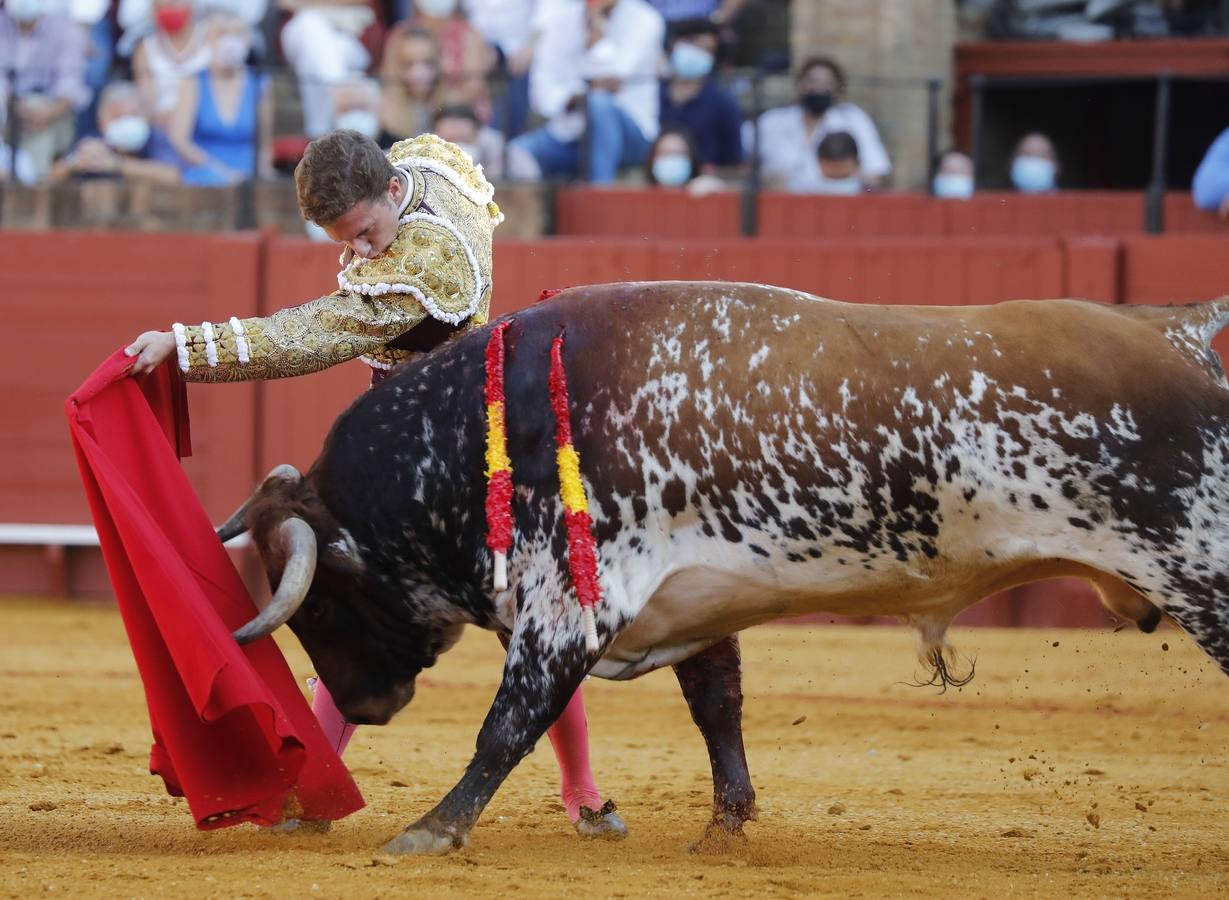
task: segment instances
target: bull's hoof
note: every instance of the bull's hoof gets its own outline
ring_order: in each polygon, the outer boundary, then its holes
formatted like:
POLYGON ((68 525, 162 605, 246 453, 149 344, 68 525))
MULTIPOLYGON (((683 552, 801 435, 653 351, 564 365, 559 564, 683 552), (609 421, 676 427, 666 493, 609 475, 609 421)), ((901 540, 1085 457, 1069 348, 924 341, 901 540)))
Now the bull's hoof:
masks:
POLYGON ((748 840, 743 829, 743 820, 728 814, 714 820, 707 826, 704 836, 688 848, 690 854, 720 856, 738 852, 745 848, 748 840))
POLYGON ((401 834, 386 844, 380 852, 386 855, 442 855, 468 846, 469 833, 454 834, 447 830, 437 830, 425 825, 417 824, 408 828, 401 834))
POLYGON ((580 807, 580 816, 574 824, 577 833, 583 837, 611 840, 620 840, 626 838, 628 834, 627 826, 616 811, 617 807, 613 801, 608 800, 598 811, 584 806, 580 807))

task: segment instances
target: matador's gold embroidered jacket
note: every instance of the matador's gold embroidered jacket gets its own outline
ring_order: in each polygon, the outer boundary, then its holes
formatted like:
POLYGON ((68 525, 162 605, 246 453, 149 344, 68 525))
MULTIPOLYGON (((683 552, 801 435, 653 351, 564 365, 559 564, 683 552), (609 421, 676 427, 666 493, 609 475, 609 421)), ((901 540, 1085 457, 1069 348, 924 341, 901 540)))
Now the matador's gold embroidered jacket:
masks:
POLYGON ((409 194, 394 242, 372 260, 354 256, 348 249, 342 254, 337 292, 267 316, 187 326, 174 324, 179 366, 187 381, 218 382, 276 378, 307 374, 359 357, 375 367, 388 368, 413 354, 386 345, 429 317, 454 325, 485 323, 489 311, 492 267, 491 245, 493 228, 502 220, 489 182, 464 150, 429 133, 394 145, 388 158, 409 180, 409 194))

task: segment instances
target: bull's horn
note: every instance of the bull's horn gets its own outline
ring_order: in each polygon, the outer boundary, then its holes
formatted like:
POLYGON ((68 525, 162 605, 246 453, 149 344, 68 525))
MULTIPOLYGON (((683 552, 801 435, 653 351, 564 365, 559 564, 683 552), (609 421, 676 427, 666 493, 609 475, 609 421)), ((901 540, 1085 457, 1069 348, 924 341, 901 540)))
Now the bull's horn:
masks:
MULTIPOLYGON (((258 492, 259 488, 221 525, 217 528, 216 533, 222 542, 226 542, 244 533, 248 530, 246 523, 246 517, 253 499, 258 492)), ((287 464, 281 464, 276 467, 267 475, 261 485, 273 479, 289 481, 297 481, 301 479, 301 475, 294 466, 287 464)))
POLYGON ((279 530, 286 559, 279 584, 270 602, 255 619, 232 634, 239 644, 245 644, 270 634, 289 620, 296 612, 304 600, 314 578, 317 554, 317 544, 315 532, 302 518, 291 517, 281 523, 279 530))

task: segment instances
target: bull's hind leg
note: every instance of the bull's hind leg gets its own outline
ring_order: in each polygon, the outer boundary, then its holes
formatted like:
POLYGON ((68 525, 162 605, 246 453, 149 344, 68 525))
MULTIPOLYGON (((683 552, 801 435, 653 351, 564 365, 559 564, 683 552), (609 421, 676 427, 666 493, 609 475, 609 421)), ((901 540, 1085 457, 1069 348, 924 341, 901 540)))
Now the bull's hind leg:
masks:
POLYGON ((755 793, 750 780, 743 743, 741 724, 742 702, 740 652, 737 637, 731 636, 675 666, 675 671, 692 716, 705 741, 710 759, 714 786, 713 815, 703 839, 692 847, 693 852, 720 852, 728 848, 731 839, 743 838, 743 824, 756 818, 755 793))
POLYGON ((583 634, 578 626, 567 635, 543 631, 532 615, 521 612, 510 644, 500 687, 476 741, 476 752, 458 784, 429 812, 382 848, 386 854, 440 854, 466 846, 471 829, 500 785, 563 711, 593 662, 584 649, 583 634))

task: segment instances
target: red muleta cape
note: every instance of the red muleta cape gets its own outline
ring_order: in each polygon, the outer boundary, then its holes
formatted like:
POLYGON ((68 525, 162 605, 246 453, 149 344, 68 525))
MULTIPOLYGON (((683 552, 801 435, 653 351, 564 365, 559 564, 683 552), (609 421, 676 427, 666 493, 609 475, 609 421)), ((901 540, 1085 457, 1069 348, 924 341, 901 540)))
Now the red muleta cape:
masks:
POLYGON ((186 389, 171 363, 142 379, 127 376, 133 362, 120 349, 100 366, 65 403, 71 436, 102 551, 144 688, 154 737, 150 766, 174 796, 185 796, 198 828, 215 828, 247 821, 268 825, 292 816, 310 820, 336 820, 364 806, 364 801, 343 763, 327 742, 275 642, 270 637, 241 648, 230 635, 257 611, 178 461, 190 453, 186 389))

